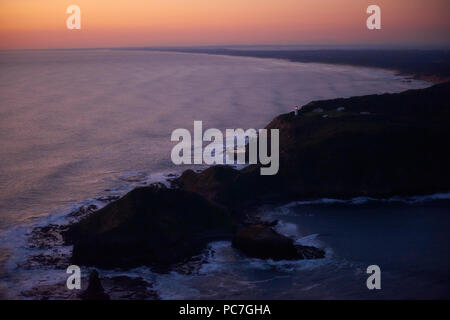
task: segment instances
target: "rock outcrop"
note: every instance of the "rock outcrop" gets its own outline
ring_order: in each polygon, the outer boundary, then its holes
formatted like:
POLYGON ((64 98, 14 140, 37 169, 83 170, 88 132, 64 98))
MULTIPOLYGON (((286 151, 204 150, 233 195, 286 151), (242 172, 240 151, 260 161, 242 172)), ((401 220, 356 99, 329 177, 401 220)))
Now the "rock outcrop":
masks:
POLYGON ((119 200, 108 205, 79 222, 71 226, 64 234, 66 242, 73 244, 72 263, 82 265, 95 266, 105 268, 128 267, 134 267, 142 265, 169 265, 173 263, 182 261, 202 251, 206 243, 215 239, 231 237, 233 223, 226 211, 197 194, 183 190, 169 189, 159 185, 154 185, 147 187, 136 188, 119 200))
POLYGON ((246 226, 238 229, 233 238, 232 245, 248 256, 251 257, 263 259, 284 260, 309 259, 323 258, 325 254, 323 250, 314 247, 295 245, 293 240, 280 234, 273 230, 270 226, 259 224, 257 225, 246 226))
POLYGON ((80 294, 80 298, 83 300, 108 300, 110 299, 109 295, 106 294, 104 289, 101 283, 98 272, 96 270, 92 270, 89 276, 89 282, 88 287, 85 291, 80 294))

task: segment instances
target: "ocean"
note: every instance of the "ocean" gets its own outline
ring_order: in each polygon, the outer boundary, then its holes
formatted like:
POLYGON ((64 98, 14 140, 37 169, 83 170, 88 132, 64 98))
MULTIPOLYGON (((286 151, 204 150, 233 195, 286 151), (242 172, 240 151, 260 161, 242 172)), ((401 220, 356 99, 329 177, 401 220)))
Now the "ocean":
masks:
MULTIPOLYGON (((295 63, 281 60, 184 53, 123 50, 92 49, 86 50, 0 51, 0 297, 19 298, 22 291, 38 284, 50 284, 66 279, 65 269, 23 266, 29 256, 43 250, 29 247, 27 235, 33 227, 64 222, 68 213, 84 204, 104 205, 106 197, 122 195, 131 188, 166 179, 169 174, 178 174, 186 168, 172 165, 170 152, 175 143, 170 141, 171 132, 178 128, 193 129, 193 120, 202 120, 204 128, 263 128, 277 115, 314 100, 401 91, 430 86, 427 82, 405 78, 386 70, 308 63, 295 63)), ((370 199, 361 204, 332 202, 298 203, 287 207, 261 208, 261 215, 280 219, 279 228, 300 242, 312 242, 326 249, 326 259, 312 261, 286 262, 262 261, 243 257, 226 242, 211 243, 203 264, 196 274, 155 274, 144 268, 125 271, 102 270, 102 275, 125 273, 151 279, 161 298, 288 298, 403 298, 449 297, 448 285, 433 282, 433 274, 448 275, 449 261, 445 254, 450 238, 442 229, 448 226, 449 199, 446 194, 437 198, 421 198, 417 201, 378 202, 370 199), (369 264, 379 264, 384 276, 382 291, 374 293, 365 287, 365 267, 369 264)))

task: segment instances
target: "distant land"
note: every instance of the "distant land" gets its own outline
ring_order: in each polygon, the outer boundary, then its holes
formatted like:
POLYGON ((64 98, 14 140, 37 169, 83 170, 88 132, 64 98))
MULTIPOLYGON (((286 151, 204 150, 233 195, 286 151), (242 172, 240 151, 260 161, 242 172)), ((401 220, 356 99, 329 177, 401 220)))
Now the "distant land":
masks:
POLYGON ((266 47, 259 49, 250 46, 248 47, 231 48, 209 47, 169 47, 147 48, 126 48, 126 49, 182 52, 249 57, 282 59, 295 62, 312 63, 320 63, 357 66, 387 69, 395 71, 399 74, 417 79, 429 81, 436 83, 445 82, 450 80, 450 50, 441 49, 437 50, 401 49, 289 49, 289 47, 277 48, 266 47))

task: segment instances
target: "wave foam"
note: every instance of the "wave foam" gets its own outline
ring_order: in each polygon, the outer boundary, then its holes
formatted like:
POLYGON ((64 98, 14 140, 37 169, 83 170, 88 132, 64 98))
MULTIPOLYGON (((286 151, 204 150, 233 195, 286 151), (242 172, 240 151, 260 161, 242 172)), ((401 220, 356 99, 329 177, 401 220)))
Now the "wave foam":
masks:
POLYGON ((341 199, 325 198, 311 200, 299 201, 295 201, 281 207, 284 208, 289 208, 297 206, 305 205, 326 204, 334 204, 338 203, 358 205, 373 201, 374 202, 400 202, 410 204, 422 203, 425 202, 439 200, 450 200, 450 192, 446 193, 439 193, 428 195, 409 196, 407 197, 396 196, 388 198, 359 197, 354 198, 346 200, 341 199))

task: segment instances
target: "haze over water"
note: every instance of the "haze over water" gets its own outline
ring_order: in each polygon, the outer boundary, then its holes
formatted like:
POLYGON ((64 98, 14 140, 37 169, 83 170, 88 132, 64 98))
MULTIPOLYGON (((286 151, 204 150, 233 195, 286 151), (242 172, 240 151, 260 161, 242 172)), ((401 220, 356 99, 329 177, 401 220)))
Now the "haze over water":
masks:
POLYGON ((276 60, 175 53, 116 50, 84 50, 56 51, 21 51, 0 53, 0 168, 0 230, 20 220, 39 215, 46 215, 71 203, 80 201, 97 194, 106 188, 113 188, 130 172, 153 173, 178 170, 170 162, 170 134, 176 127, 192 130, 193 120, 203 120, 204 128, 262 128, 275 116, 292 110, 294 105, 302 105, 312 100, 387 92, 397 92, 410 88, 424 87, 429 84, 420 81, 404 82, 390 72, 352 67, 294 63, 276 60))

